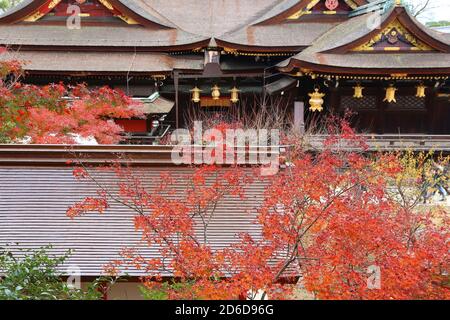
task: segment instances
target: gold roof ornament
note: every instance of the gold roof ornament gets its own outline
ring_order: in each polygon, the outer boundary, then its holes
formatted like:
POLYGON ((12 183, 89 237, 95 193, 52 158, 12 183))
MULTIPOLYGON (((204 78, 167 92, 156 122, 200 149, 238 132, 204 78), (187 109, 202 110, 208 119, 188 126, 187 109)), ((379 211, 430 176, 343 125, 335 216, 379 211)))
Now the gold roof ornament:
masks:
POLYGON ((389 45, 394 45, 398 42, 398 38, 401 37, 408 42, 411 47, 407 49, 396 46, 387 46, 378 50, 389 51, 398 51, 402 50, 419 51, 433 51, 433 48, 428 45, 419 39, 413 34, 397 19, 396 19, 391 22, 383 29, 366 42, 350 50, 353 51, 375 51, 375 44, 387 39, 389 45))
POLYGON ((319 88, 315 88, 313 93, 311 93, 307 94, 311 97, 309 101, 310 106, 309 109, 309 110, 313 112, 317 111, 319 112, 323 111, 323 104, 324 102, 323 97, 326 95, 323 93, 319 92, 319 88))
POLYGON ((233 103, 237 103, 239 100, 239 92, 241 92, 241 90, 239 90, 235 85, 233 88, 228 91, 231 93, 230 101, 233 103))
POLYGON ((386 89, 386 93, 385 97, 383 101, 387 101, 389 103, 393 103, 391 102, 397 103, 396 98, 395 96, 397 90, 399 90, 392 85, 391 85, 387 88, 386 89))
POLYGON ((211 95, 213 100, 217 100, 219 99, 221 94, 220 92, 220 88, 216 85, 215 85, 211 88, 212 92, 211 90, 211 95))
POLYGON ((363 91, 364 87, 363 87, 358 83, 354 88, 353 86, 354 92, 354 93, 353 97, 359 99, 363 98, 363 91))
POLYGON ((34 13, 24 19, 24 21, 29 22, 34 22, 38 20, 43 17, 46 13, 50 11, 58 5, 62 0, 53 0, 49 2, 45 10, 43 7, 41 10, 38 10, 34 13))
POLYGON ((425 94, 426 86, 421 83, 422 84, 419 84, 416 88, 417 92, 416 90, 416 94, 415 96, 419 98, 423 98, 426 97, 426 92, 425 94))
POLYGON ((201 98, 200 100, 200 93, 203 91, 196 86, 194 88, 189 91, 192 92, 192 102, 196 103, 200 102, 201 98))

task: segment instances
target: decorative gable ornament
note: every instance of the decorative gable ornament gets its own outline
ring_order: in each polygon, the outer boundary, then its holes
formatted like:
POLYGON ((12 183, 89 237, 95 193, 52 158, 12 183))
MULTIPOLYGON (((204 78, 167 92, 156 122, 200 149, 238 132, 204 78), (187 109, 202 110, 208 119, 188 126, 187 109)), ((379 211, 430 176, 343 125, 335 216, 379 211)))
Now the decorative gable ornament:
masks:
POLYGON ((41 18, 48 12, 55 8, 62 0, 52 0, 52 1, 47 4, 47 5, 40 8, 35 12, 29 16, 24 19, 24 21, 29 22, 34 22, 40 19, 41 18))
POLYGON ((325 5, 327 9, 332 11, 336 9, 339 5, 339 1, 337 0, 326 0, 325 3, 325 5))
POLYGON ((402 50, 421 51, 433 51, 433 48, 432 48, 420 40, 412 34, 396 19, 393 21, 380 32, 373 37, 368 41, 351 50, 354 51, 398 51, 402 50))
POLYGON ((317 13, 328 14, 338 14, 335 10, 339 8, 340 13, 347 11, 350 12, 359 6, 352 0, 343 0, 340 3, 339 0, 309 0, 309 2, 301 9, 288 17, 286 18, 289 20, 296 20, 305 15, 313 14, 313 12, 317 13), (326 8, 328 10, 323 10, 326 8))
MULTIPOLYGON (((54 10, 61 5, 65 6, 65 2, 62 0, 52 0, 43 5, 30 15, 25 17, 23 21, 28 22, 35 22, 42 18, 48 14, 49 14, 54 10)), ((107 0, 97 0, 99 4, 103 5, 105 8, 111 12, 111 14, 122 20, 128 24, 140 24, 131 17, 127 15, 123 14, 119 11, 107 0)), ((82 6, 85 4, 89 5, 90 3, 85 0, 73 0, 71 5, 76 6, 82 6)), ((72 11, 67 11, 66 14, 72 14, 72 11)), ((76 14, 79 15, 79 13, 76 14)))

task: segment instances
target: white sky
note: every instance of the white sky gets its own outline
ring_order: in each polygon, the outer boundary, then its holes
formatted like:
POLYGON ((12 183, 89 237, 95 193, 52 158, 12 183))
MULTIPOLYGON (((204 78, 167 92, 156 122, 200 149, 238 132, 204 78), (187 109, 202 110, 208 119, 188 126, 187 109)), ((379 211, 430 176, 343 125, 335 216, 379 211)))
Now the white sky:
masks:
MULTIPOLYGON (((430 0, 429 9, 423 14, 418 17, 421 22, 434 21, 438 21, 445 20, 450 21, 450 0, 430 0)), ((409 0, 410 2, 415 3, 423 3, 425 0, 409 0)))

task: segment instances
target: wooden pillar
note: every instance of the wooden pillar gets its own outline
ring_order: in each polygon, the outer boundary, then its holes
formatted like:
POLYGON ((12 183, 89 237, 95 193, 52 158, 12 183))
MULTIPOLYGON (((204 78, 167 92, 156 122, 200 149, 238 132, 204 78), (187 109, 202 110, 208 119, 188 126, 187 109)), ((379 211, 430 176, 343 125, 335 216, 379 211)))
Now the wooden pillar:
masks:
POLYGON ((176 120, 176 129, 180 128, 179 127, 179 97, 178 93, 179 85, 179 75, 178 71, 174 71, 174 79, 175 97, 175 110, 176 116, 175 114, 176 120))
POLYGON ((338 88, 334 87, 330 87, 329 92, 330 96, 329 98, 329 102, 330 112, 337 115, 339 111, 340 101, 340 97, 338 88))
POLYGON ((378 134, 383 134, 386 132, 385 123, 386 112, 385 114, 386 103, 383 100, 385 95, 384 94, 384 88, 379 88, 377 95, 377 107, 378 111, 377 114, 378 118, 377 125, 377 130, 376 130, 378 134))
POLYGON ((304 102, 300 101, 295 101, 294 104, 294 131, 300 133, 302 136, 305 132, 305 128, 304 113, 304 102))
POLYGON ((426 89, 426 97, 425 97, 427 121, 427 133, 432 134, 436 134, 439 130, 438 126, 439 126, 440 113, 440 109, 438 105, 436 100, 437 90, 433 87, 426 89))

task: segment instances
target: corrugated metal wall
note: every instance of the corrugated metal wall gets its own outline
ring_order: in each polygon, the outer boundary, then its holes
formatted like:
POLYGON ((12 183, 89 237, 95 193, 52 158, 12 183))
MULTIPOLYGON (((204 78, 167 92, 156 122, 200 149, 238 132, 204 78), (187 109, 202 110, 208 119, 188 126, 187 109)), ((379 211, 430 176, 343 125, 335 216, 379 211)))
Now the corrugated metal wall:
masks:
MULTIPOLYGON (((104 214, 93 213, 72 220, 65 215, 68 207, 86 196, 94 194, 96 188, 93 182, 77 181, 73 178, 71 168, 59 167, 34 167, 0 167, 0 247, 17 242, 16 248, 36 248, 50 244, 54 245, 54 253, 62 254, 69 249, 75 251, 67 263, 79 266, 83 276, 98 276, 103 271, 103 265, 119 257, 118 252, 124 247, 140 247, 147 257, 156 256, 158 251, 148 247, 140 242, 140 233, 134 230, 133 220, 134 212, 120 205, 114 205, 104 214)), ((246 198, 229 197, 221 202, 209 229, 209 239, 214 248, 226 247, 236 239, 236 234, 240 232, 249 232, 258 237, 258 227, 254 222, 255 215, 263 197, 264 183, 258 182, 246 188, 246 198)), ((150 187, 159 180, 161 172, 169 171, 174 175, 179 195, 186 188, 186 176, 191 169, 183 167, 151 167, 138 169, 143 182, 150 187)), ((110 183, 114 177, 112 173, 102 173, 98 178, 103 184, 110 183)), ((141 275, 138 270, 130 270, 129 275, 141 275)))

